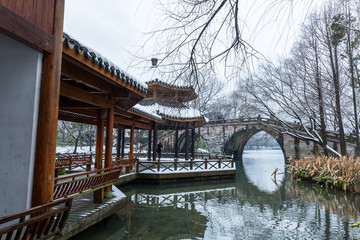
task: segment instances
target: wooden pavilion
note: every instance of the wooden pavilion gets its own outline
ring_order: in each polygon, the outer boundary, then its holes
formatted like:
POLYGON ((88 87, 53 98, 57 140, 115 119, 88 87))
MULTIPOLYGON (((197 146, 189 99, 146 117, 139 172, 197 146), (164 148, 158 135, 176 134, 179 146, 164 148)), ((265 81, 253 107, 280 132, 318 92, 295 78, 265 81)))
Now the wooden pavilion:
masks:
MULTIPOLYGON (((11 239, 14 230, 26 228, 30 229, 44 223, 39 231, 19 231, 15 234, 25 238, 38 233, 47 237, 57 235, 64 225, 71 205, 71 198, 66 198, 89 183, 89 178, 94 183, 92 187, 96 190, 94 196, 96 202, 101 202, 105 194, 111 195, 111 185, 121 172, 121 167, 112 167, 113 128, 117 128, 124 140, 124 128, 131 128, 129 157, 133 159, 134 129, 149 129, 151 143, 151 131, 153 131, 153 149, 157 148, 157 129, 174 129, 178 135, 178 129, 185 129, 187 142, 187 159, 189 155, 189 130, 204 124, 204 116, 182 104, 197 97, 192 88, 175 86, 158 81, 149 82, 147 87, 102 56, 97 52, 82 44, 63 32, 64 0, 47 0, 21 1, 5 0, 0 2, 0 108, 2 112, 0 119, 0 128, 3 139, 0 143, 0 159, 2 166, 0 173, 0 224, 11 222, 15 219, 21 219, 17 226, 5 229, 11 239), (75 186, 79 181, 72 179, 66 187, 62 179, 55 179, 55 156, 58 119, 96 125, 97 129, 96 139, 95 168, 92 176, 84 178, 82 183, 75 186), (105 143, 105 161, 102 157, 105 143), (56 204, 66 204, 62 209, 56 204), (136 104, 145 98, 141 105, 136 104), (10 214, 26 210, 19 214, 10 214), (106 139, 104 132, 106 127, 106 139), (33 219, 34 213, 37 217, 33 219)), ((153 158, 157 157, 154 150, 153 158)))
MULTIPOLYGON (((0 2, 0 85, 0 108, 2 112, 0 119, 0 127, 3 139, 0 145, 0 160, 3 166, 0 171, 0 225, 20 218, 20 224, 16 227, 7 230, 10 237, 13 230, 36 224, 40 221, 52 225, 55 218, 59 220, 49 233, 44 223, 40 233, 45 236, 53 236, 59 233, 64 225, 71 205, 71 199, 65 198, 73 193, 65 190, 75 190, 79 187, 65 187, 63 182, 55 183, 55 159, 57 128, 58 119, 97 125, 97 140, 93 186, 97 189, 95 193, 95 201, 102 202, 104 191, 111 194, 111 185, 120 172, 120 167, 112 167, 112 154, 113 128, 123 129, 131 128, 131 142, 133 143, 133 133, 135 128, 151 130, 154 125, 163 122, 159 116, 138 110, 134 105, 146 96, 147 87, 106 59, 98 53, 83 45, 68 35, 63 33, 64 0, 49 0, 21 1, 5 0, 0 2), (51 210, 57 204, 65 204, 64 209, 55 211, 51 210), (26 216, 47 212, 34 220, 26 216), (102 154, 104 141, 105 143, 105 159, 103 167, 102 154), (52 200, 64 197, 66 201, 61 200, 56 203, 52 200), (20 214, 10 215, 20 211, 25 211, 20 214), (106 127, 106 140, 104 136, 104 127, 106 127)), ((14 233, 24 238, 35 232, 27 231, 14 233)), ((132 143, 130 145, 130 157, 133 157, 132 143)), ((84 185, 88 184, 88 178, 84 178, 84 185)), ((71 185, 77 181, 70 181, 71 185)))
POLYGON ((152 158, 154 162, 156 159, 156 147, 158 142, 157 133, 158 130, 175 130, 175 142, 174 146, 175 154, 175 158, 179 158, 179 130, 185 130, 185 159, 189 160, 189 152, 191 153, 191 157, 195 159, 195 128, 203 126, 207 120, 199 110, 187 106, 184 104, 197 98, 197 96, 194 90, 191 86, 186 86, 172 85, 157 79, 147 82, 148 87, 148 91, 145 99, 139 102, 135 107, 142 107, 143 111, 158 114, 163 120, 163 122, 157 122, 154 124, 152 132, 149 130, 148 149, 148 157, 150 160, 151 148, 153 153, 152 158), (190 130, 191 132, 191 145, 190 142, 190 130))

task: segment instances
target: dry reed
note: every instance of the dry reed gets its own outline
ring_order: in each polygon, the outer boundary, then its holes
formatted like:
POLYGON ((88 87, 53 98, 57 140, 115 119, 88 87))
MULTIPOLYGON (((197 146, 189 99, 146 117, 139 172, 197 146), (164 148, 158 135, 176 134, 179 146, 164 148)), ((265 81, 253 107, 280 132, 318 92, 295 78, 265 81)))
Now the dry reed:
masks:
POLYGON ((310 180, 327 187, 331 187, 345 191, 360 192, 360 159, 349 158, 344 156, 344 157, 339 158, 322 156, 311 159, 309 157, 303 158, 299 160, 290 159, 289 168, 294 175, 294 176, 298 178, 310 180))

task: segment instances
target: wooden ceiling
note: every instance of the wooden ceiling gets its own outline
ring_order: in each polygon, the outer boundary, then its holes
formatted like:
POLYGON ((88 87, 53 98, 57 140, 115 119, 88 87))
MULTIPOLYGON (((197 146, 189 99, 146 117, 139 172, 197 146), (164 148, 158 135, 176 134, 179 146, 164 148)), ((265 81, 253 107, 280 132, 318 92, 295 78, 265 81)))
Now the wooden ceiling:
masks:
POLYGON ((91 124, 97 124, 98 120, 102 118, 106 119, 106 110, 114 103, 115 115, 114 117, 115 121, 114 127, 130 127, 133 125, 138 128, 147 129, 151 129, 153 121, 157 121, 150 117, 134 112, 129 113, 128 110, 137 103, 144 98, 146 93, 138 90, 132 86, 118 81, 98 65, 91 63, 93 62, 82 55, 76 53, 75 49, 70 49, 64 46, 62 61, 59 108, 59 120, 63 120, 91 124))

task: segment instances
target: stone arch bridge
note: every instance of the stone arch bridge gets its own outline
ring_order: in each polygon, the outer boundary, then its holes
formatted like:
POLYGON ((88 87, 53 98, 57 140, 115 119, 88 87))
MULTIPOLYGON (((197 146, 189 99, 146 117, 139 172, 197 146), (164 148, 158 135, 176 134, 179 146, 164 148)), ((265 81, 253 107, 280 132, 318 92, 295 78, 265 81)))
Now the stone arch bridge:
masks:
MULTIPOLYGON (((228 120, 211 121, 199 129, 198 133, 203 137, 209 149, 210 153, 217 154, 232 154, 242 156, 244 148, 248 140, 254 135, 259 132, 264 131, 269 134, 274 138, 275 138, 283 152, 286 160, 291 157, 296 158, 304 156, 311 156, 319 154, 323 151, 320 145, 310 141, 304 141, 287 134, 280 133, 280 126, 275 120, 258 116, 255 118, 243 118, 228 120)), ((338 149, 339 141, 338 142, 339 137, 337 133, 332 132, 328 132, 328 144, 335 149, 338 149)), ((354 141, 351 137, 347 137, 347 151, 350 153, 354 151, 355 145, 350 143, 354 141)))

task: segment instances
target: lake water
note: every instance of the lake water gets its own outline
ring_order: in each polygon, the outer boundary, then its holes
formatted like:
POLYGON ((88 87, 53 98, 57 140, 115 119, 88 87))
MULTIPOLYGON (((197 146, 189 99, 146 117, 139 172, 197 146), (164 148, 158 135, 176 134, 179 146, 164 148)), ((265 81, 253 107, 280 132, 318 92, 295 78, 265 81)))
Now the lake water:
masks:
POLYGON ((360 229, 349 228, 350 223, 360 220, 359 212, 360 202, 357 197, 321 188, 307 183, 290 180, 285 171, 282 151, 268 150, 266 151, 244 151, 243 159, 236 162, 237 172, 235 179, 175 184, 145 185, 131 185, 120 189, 129 197, 129 202, 126 208, 116 213, 105 220, 73 238, 86 240, 99 239, 162 239, 166 240, 179 239, 312 239, 360 239, 360 229), (270 175, 277 169, 276 177, 270 175))

